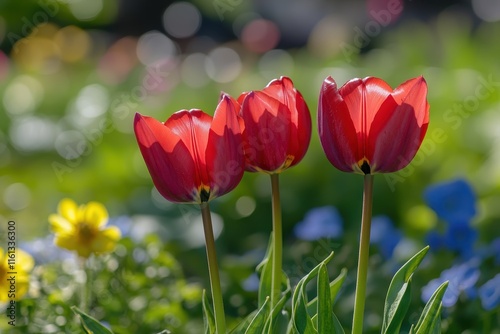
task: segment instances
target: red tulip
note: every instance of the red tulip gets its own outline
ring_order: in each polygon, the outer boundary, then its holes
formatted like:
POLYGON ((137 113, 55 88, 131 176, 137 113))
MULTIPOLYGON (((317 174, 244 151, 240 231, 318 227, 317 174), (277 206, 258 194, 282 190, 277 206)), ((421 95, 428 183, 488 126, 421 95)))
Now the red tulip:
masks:
POLYGON ((395 172, 407 166, 414 157, 420 146, 427 130, 429 119, 429 105, 426 98, 427 92, 427 85, 422 76, 406 81, 394 90, 387 83, 380 79, 372 77, 351 80, 339 89, 332 78, 328 77, 323 83, 320 94, 318 110, 318 123, 320 139, 324 150, 330 162, 338 169, 347 172, 355 172, 365 174, 395 172))
POLYGON ((240 105, 233 99, 227 95, 223 94, 217 107, 213 118, 202 111, 197 109, 189 110, 182 110, 175 113, 163 123, 149 117, 136 114, 134 122, 135 134, 142 154, 154 183, 160 194, 168 200, 175 202, 187 202, 198 203, 207 202, 232 190, 241 180, 244 170, 244 156, 242 150, 242 138, 237 115, 240 105))
POLYGON ((240 115, 243 121, 243 138, 246 160, 246 170, 251 171, 259 171, 273 174, 278 173, 300 162, 307 150, 311 135, 311 119, 309 110, 301 94, 294 88, 293 83, 287 76, 271 81, 263 90, 244 93, 237 99, 242 105, 240 115))

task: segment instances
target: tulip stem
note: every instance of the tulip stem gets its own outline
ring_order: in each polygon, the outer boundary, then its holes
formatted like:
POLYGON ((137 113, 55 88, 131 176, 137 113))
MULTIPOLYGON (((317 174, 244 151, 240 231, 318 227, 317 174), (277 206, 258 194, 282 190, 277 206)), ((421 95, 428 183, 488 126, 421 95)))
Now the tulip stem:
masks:
POLYGON ((361 226, 359 252, 357 274, 356 288, 353 319, 352 334, 361 334, 363 329, 363 322, 365 301, 369 254, 370 236, 371 225, 372 207, 373 181, 373 175, 367 173, 364 177, 363 208, 361 222, 361 226))
POLYGON ((212 223, 210 210, 208 202, 203 202, 201 205, 201 209, 206 246, 209 274, 211 290, 213 302, 216 330, 216 334, 225 334, 226 332, 224 308, 218 267, 212 223))
POLYGON ((271 310, 275 307, 280 297, 281 291, 282 269, 282 220, 279 187, 279 174, 271 174, 272 194, 272 203, 273 225, 272 237, 273 239, 272 266, 271 303, 271 310))

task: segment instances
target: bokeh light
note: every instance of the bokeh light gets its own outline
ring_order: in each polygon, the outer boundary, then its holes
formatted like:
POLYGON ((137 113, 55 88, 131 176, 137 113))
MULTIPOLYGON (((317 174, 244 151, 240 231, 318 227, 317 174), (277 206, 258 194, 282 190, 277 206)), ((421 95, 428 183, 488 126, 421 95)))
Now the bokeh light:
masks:
POLYGON ((92 84, 82 88, 79 93, 75 101, 74 105, 79 115, 86 118, 95 118, 104 114, 107 110, 109 106, 109 97, 106 89, 102 85, 96 84, 92 84))
POLYGON ((242 42, 248 50, 258 53, 262 53, 270 50, 274 48, 278 43, 280 38, 280 34, 279 29, 276 24, 271 21, 263 19, 257 19, 246 24, 242 31, 241 36, 241 40, 242 42))
POLYGON ((92 20, 97 16, 98 16, 103 9, 104 5, 102 0, 72 0, 68 2, 68 6, 71 12, 78 20, 83 21, 88 21, 92 20))
POLYGON ((118 40, 113 44, 109 48, 100 60, 98 67, 98 71, 102 79, 109 84, 117 84, 125 80, 136 64, 137 64, 138 60, 136 52, 137 44, 137 39, 130 37, 125 37, 118 40))
POLYGON ((472 0, 471 3, 475 14, 481 19, 488 22, 494 22, 500 20, 500 2, 495 0, 472 0))
POLYGON ((240 57, 234 49, 226 47, 218 47, 209 53, 205 63, 205 67, 209 77, 215 81, 221 83, 225 83, 233 81, 240 73, 242 69, 242 65, 240 57))
POLYGON ((246 217, 251 215, 254 211, 256 207, 256 203, 254 199, 252 197, 246 196, 242 196, 236 201, 235 208, 238 213, 241 217, 246 217))
POLYGON ((41 83, 36 79, 27 75, 20 75, 13 80, 7 87, 3 96, 3 105, 7 113, 12 116, 26 114, 32 114, 40 104, 44 95, 44 89, 41 83))
POLYGON ((31 192, 29 188, 25 184, 21 183, 14 183, 5 188, 3 195, 3 200, 6 206, 10 209, 14 211, 18 211, 26 208, 30 204, 31 198, 31 192))
POLYGON ((173 41, 163 34, 157 31, 151 31, 144 34, 139 38, 137 46, 137 55, 140 62, 145 65, 148 66, 152 65, 161 60, 171 57, 175 56, 177 53, 177 48, 173 41))
POLYGON ((86 140, 84 136, 81 132, 74 130, 70 130, 62 132, 58 135, 55 141, 55 148, 58 154, 63 158, 67 160, 71 160, 79 158, 83 154, 87 148, 87 144, 86 140))
POLYGON ((261 57, 258 63, 258 68, 261 75, 268 80, 282 76, 291 76, 293 72, 294 68, 294 60, 292 56, 285 50, 276 49, 265 53, 261 57))
POLYGON ((196 88, 202 87, 209 83, 210 80, 205 69, 205 63, 207 60, 207 56, 202 53, 194 53, 187 56, 183 61, 181 67, 181 75, 183 82, 187 85, 191 87, 196 88))
POLYGON ((82 60, 87 54, 91 46, 91 40, 88 34, 83 30, 75 26, 71 25, 58 30, 54 37, 54 41, 59 49, 59 53, 62 60, 66 62, 76 62, 82 60))
POLYGON ((166 9, 163 15, 163 24, 166 32, 173 37, 178 38, 185 38, 193 36, 197 32, 201 25, 201 14, 195 6, 187 2, 175 2, 166 9))
POLYGON ((51 150, 53 146, 55 134, 57 133, 57 127, 51 120, 35 116, 27 116, 25 117, 18 117, 13 120, 10 129, 10 139, 15 148, 23 152, 42 151, 51 150))

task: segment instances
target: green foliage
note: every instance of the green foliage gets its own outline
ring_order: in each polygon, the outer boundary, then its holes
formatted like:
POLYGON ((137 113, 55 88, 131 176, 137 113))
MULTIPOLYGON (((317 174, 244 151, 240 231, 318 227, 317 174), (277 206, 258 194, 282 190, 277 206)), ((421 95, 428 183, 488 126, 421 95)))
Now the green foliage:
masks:
POLYGON ((399 333, 400 328, 410 304, 411 298, 411 279, 413 274, 423 259, 430 247, 427 246, 406 262, 394 276, 389 287, 384 308, 382 331, 383 334, 394 334, 399 333))
POLYGON ((411 327, 410 334, 437 334, 441 333, 441 321, 442 299, 448 285, 448 282, 442 283, 433 294, 427 303, 416 325, 411 327))
POLYGON ((70 308, 80 317, 82 327, 86 334, 113 334, 110 330, 105 327, 95 319, 92 317, 86 314, 76 307, 74 306, 70 308))

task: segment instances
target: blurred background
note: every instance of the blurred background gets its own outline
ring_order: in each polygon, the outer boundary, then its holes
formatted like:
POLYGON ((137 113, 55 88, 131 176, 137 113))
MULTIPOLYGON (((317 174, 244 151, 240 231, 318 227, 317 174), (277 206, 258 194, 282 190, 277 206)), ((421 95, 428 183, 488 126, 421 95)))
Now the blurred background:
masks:
MULTIPOLYGON (((314 121, 321 82, 330 75, 341 85, 353 77, 378 76, 394 87, 411 78, 422 74, 428 83, 431 121, 423 146, 410 166, 392 175, 376 175, 374 214, 387 216, 407 242, 393 255, 401 259, 427 243, 429 232, 443 230, 443 221, 424 200, 424 189, 433 184, 458 179, 466 180, 477 197, 477 213, 470 222, 477 235, 474 245, 486 245, 499 236, 500 191, 500 3, 494 0, 428 1, 374 0, 361 1, 285 0, 135 1, 131 0, 0 0, 0 220, 16 220, 19 240, 32 241, 50 234, 47 216, 56 211, 58 201, 67 196, 82 204, 92 200, 103 202, 109 210, 112 224, 127 226, 126 234, 139 240, 150 232, 158 234, 177 258, 189 278, 206 280, 202 228, 197 207, 167 203, 155 190, 133 135, 133 117, 136 111, 165 121, 176 110, 198 108, 213 114, 221 90, 236 97, 243 91, 262 89, 271 79, 289 75, 308 103, 314 121)), ((343 235, 328 239, 326 249, 338 252, 332 273, 347 266, 353 274, 361 211, 362 177, 337 171, 329 164, 320 146, 314 125, 310 149, 301 163, 281 175, 286 267, 292 279, 304 274, 304 262, 316 247, 295 235, 294 229, 314 207, 335 206, 343 235)), ((235 191, 213 202, 216 233, 227 284, 246 280, 262 257, 271 228, 270 184, 267 176, 247 173, 235 191)), ((246 311, 240 298, 231 301, 235 317, 246 311)), ((437 277, 439 273, 428 272, 427 279, 437 277)), ((451 262, 455 253, 442 255, 451 262)), ((455 204, 452 193, 449 205, 455 204)))

